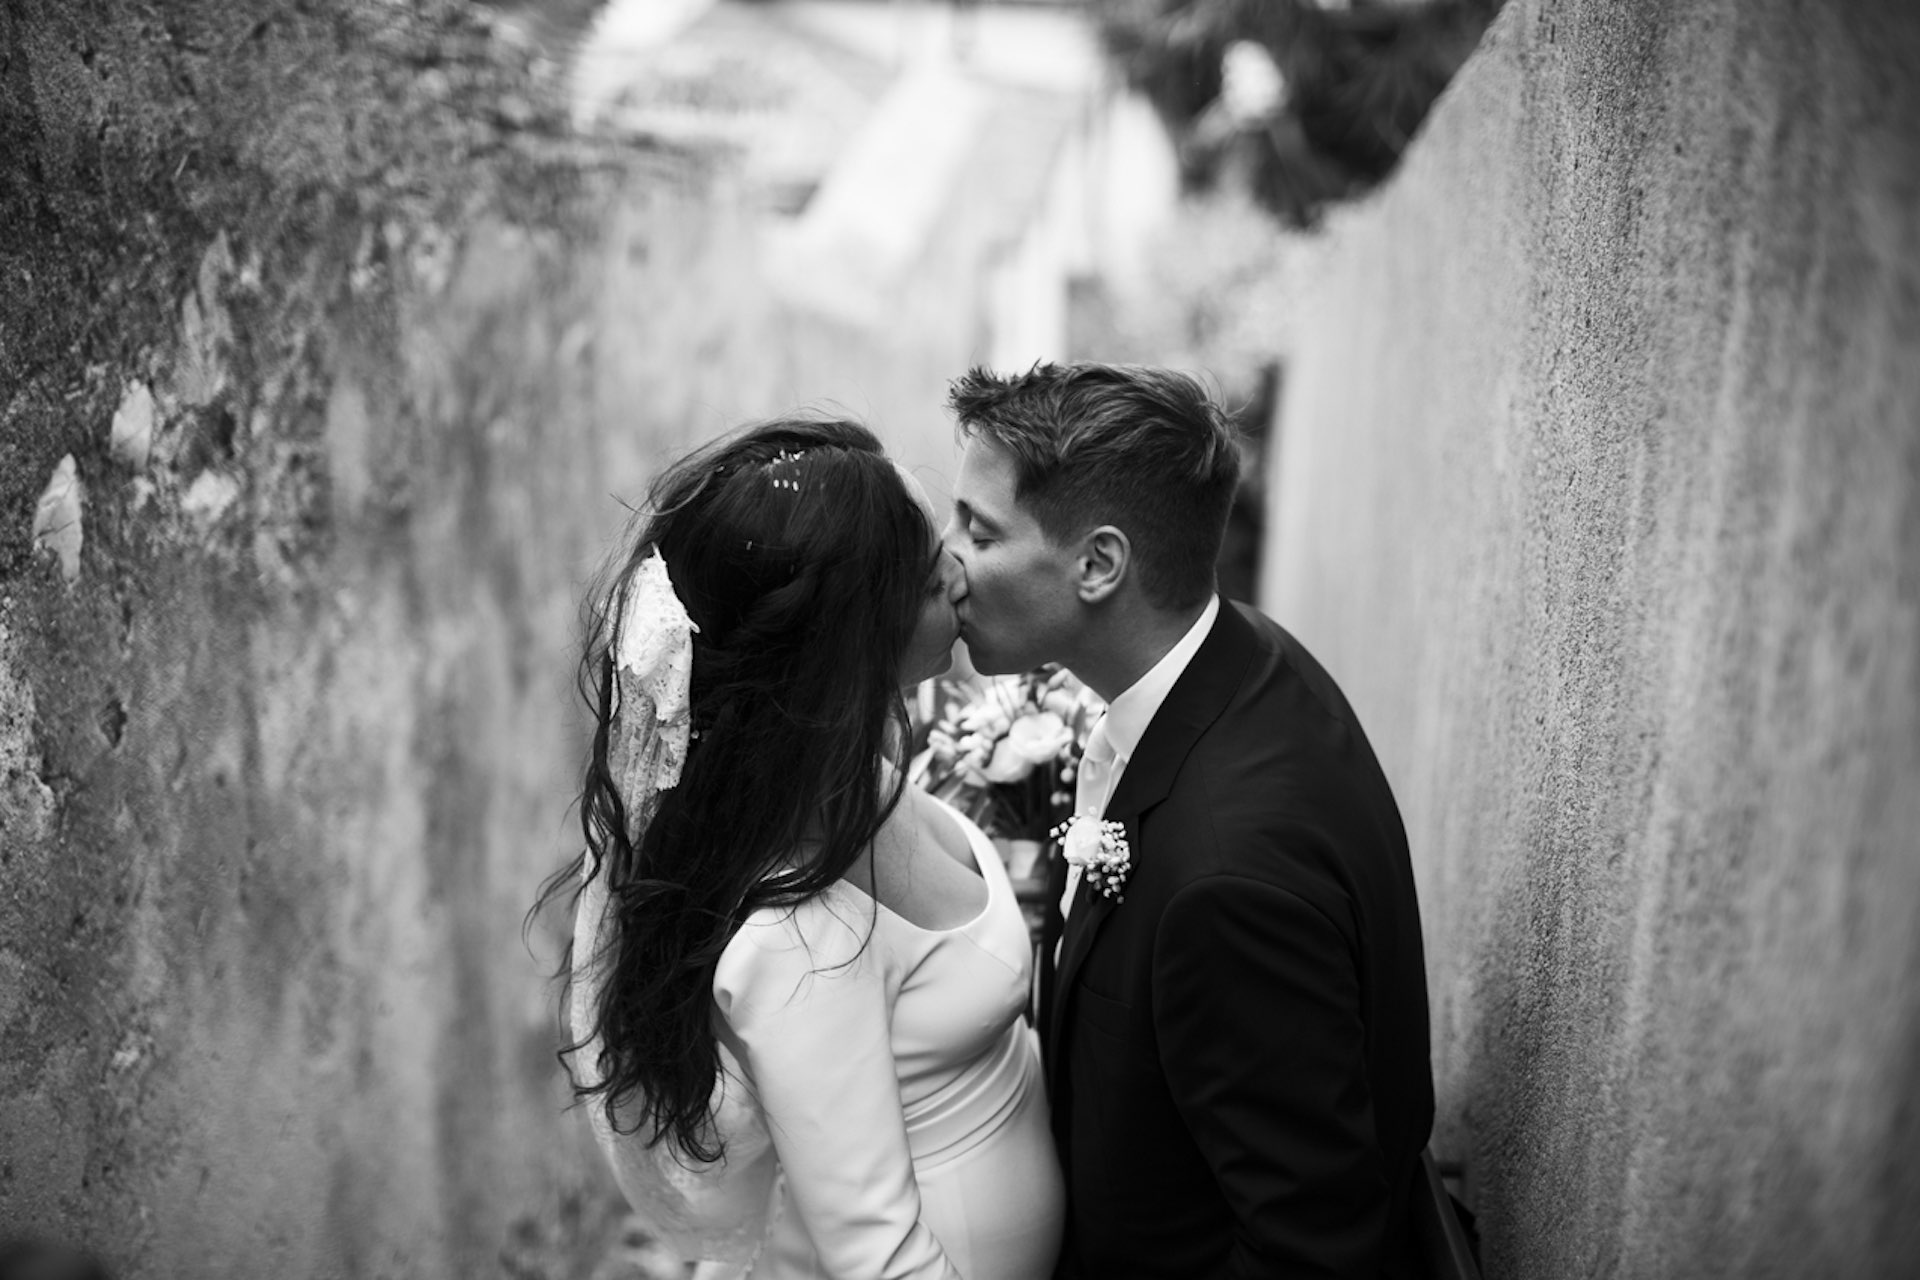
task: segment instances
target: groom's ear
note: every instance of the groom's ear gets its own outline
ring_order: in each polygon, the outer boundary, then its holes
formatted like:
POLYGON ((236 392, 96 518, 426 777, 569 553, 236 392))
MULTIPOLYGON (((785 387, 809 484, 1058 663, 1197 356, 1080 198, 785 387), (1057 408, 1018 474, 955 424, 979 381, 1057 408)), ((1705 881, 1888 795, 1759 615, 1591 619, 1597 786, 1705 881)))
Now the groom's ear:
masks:
POLYGON ((1127 535, 1117 527, 1108 525, 1095 528, 1084 536, 1075 565, 1077 594, 1084 603, 1095 604, 1111 599, 1119 590, 1131 566, 1131 545, 1127 535))

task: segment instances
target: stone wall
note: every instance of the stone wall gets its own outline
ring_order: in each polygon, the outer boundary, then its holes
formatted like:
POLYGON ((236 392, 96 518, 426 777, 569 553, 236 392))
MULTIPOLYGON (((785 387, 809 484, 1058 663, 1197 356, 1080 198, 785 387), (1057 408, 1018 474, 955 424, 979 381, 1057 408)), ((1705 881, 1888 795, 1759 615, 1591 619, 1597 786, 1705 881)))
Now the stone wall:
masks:
POLYGON ((1906 1276, 1920 1263, 1920 927, 1920 79, 1920 18, 1910 5, 1779 0, 1513 0, 1430 120, 1389 190, 1337 222, 1291 353, 1264 600, 1341 678, 1380 748, 1412 835, 1427 930, 1442 1155, 1465 1158, 1492 1276, 1906 1276))
POLYGON ((98 1249, 121 1277, 498 1275, 509 1237, 589 1176, 554 1065, 550 935, 520 936, 535 887, 569 852, 577 759, 570 653, 580 583, 664 452, 773 406, 766 320, 723 181, 699 165, 562 137, 539 58, 462 2, 208 0, 162 6, 29 0, 0 14, 0 935, 0 1237, 42 1233, 98 1249))

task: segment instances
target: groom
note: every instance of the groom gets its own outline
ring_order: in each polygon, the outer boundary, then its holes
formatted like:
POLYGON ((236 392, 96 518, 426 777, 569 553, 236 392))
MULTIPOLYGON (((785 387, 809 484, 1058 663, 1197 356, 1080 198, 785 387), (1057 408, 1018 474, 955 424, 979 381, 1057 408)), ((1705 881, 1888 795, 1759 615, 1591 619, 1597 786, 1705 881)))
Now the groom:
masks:
POLYGON ((999 674, 1060 661, 1109 703, 1078 777, 1077 811, 1122 824, 1130 862, 1117 896, 1076 873, 1064 887, 1058 949, 1043 944, 1041 1013, 1053 1122, 1070 1195, 1062 1280, 1419 1276, 1409 1211, 1433 1110, 1421 934, 1405 836, 1391 793, 1352 709, 1319 663, 1271 619, 1216 595, 1214 565, 1241 467, 1233 427, 1194 380, 1167 370, 1082 364, 1001 378, 976 369, 954 383, 951 398, 963 443, 947 545, 966 570, 961 629, 976 669, 999 674))

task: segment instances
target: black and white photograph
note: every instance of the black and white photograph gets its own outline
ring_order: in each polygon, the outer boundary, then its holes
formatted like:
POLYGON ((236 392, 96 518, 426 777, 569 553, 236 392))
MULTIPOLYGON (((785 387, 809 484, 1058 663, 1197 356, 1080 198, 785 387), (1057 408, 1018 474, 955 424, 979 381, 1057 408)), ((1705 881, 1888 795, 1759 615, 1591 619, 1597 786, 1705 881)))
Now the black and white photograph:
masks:
POLYGON ((1893 0, 0 0, 0 1280, 1909 1280, 1920 1275, 1920 4, 1893 0))

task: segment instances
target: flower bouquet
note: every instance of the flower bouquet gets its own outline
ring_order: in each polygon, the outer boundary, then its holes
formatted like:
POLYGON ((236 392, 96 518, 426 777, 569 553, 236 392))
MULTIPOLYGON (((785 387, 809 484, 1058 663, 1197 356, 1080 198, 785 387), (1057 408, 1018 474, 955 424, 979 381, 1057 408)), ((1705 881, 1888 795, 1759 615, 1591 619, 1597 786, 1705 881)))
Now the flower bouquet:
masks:
POLYGON ((1090 728, 1104 708, 1099 699, 1062 668, 1048 667, 1021 675, 988 677, 945 688, 941 712, 926 729, 924 747, 912 761, 910 780, 953 805, 982 827, 1001 851, 1016 886, 1031 887, 1046 877, 1038 859, 1053 828, 1072 816, 1074 779, 1090 728))

